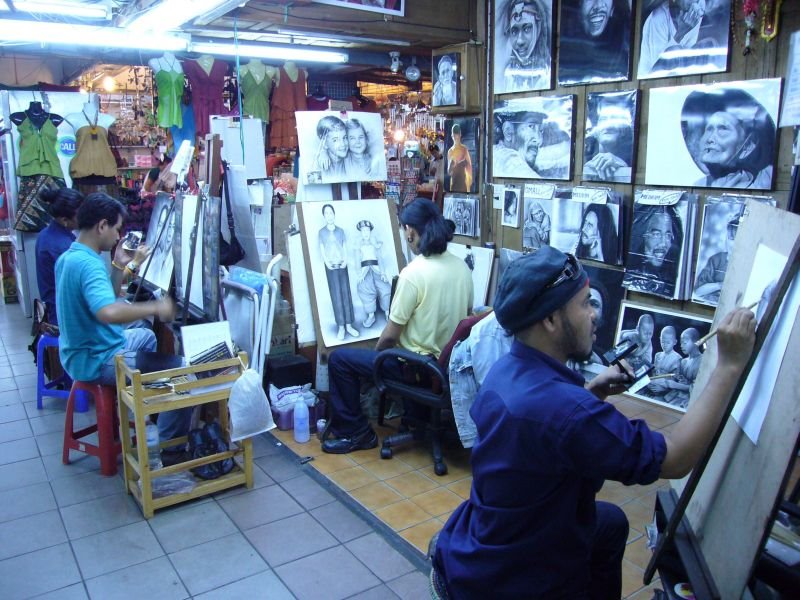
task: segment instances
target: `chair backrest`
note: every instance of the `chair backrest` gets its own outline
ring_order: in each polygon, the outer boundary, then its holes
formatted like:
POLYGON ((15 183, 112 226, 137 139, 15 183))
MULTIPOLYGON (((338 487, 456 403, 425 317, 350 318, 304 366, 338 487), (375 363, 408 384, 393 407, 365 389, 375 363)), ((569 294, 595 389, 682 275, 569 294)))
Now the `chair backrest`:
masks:
POLYGON ((471 315, 461 320, 457 326, 455 331, 446 345, 442 350, 437 362, 447 372, 452 351, 457 343, 468 338, 474 325, 490 314, 493 310, 488 310, 484 312, 471 315))

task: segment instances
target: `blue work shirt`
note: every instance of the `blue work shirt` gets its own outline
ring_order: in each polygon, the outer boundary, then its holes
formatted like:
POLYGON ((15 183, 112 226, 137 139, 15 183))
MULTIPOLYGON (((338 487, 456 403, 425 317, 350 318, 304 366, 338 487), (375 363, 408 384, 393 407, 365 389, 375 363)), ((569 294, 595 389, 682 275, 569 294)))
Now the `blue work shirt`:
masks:
POLYGON ((38 235, 35 248, 37 281, 40 299, 46 304, 48 312, 48 323, 58 324, 57 316, 55 274, 55 264, 57 260, 70 246, 75 239, 75 234, 53 219, 38 235))
POLYGON ((662 434, 650 431, 643 420, 632 421, 585 389, 583 377, 544 353, 515 341, 509 354, 502 357, 489 372, 470 411, 477 428, 477 437, 471 456, 473 479, 470 499, 456 509, 440 533, 435 558, 437 568, 444 577, 453 598, 509 598, 514 597, 583 598, 589 590, 591 544, 596 521, 595 496, 607 478, 627 484, 649 484, 657 479, 667 450, 662 434))
POLYGON ((100 309, 115 302, 116 298, 108 272, 99 254, 88 246, 75 241, 70 247, 56 262, 56 299, 58 314, 61 315, 59 353, 63 367, 74 380, 93 381, 99 377, 102 365, 125 346, 124 328, 117 324, 106 324, 97 319, 96 314, 100 309))

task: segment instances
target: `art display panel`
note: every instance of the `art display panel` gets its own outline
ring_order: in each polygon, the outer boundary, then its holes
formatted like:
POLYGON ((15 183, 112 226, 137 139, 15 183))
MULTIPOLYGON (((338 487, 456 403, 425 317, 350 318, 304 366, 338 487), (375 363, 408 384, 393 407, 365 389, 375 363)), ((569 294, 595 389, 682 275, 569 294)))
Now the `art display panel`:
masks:
POLYGON ((477 246, 459 244, 450 242, 447 247, 448 251, 464 261, 472 274, 474 295, 473 300, 473 307, 481 307, 485 306, 492 269, 494 257, 494 250, 490 248, 485 248, 477 246))
POLYGON ((494 5, 494 43, 493 88, 495 94, 552 89, 553 34, 553 0, 498 0, 494 5))
POLYGON ((634 370, 644 367, 652 367, 650 374, 651 382, 632 396, 682 411, 686 410, 702 359, 702 350, 694 343, 710 331, 711 320, 699 316, 623 301, 615 343, 632 342, 638 343, 638 348, 626 359, 634 370))
POLYGON ((630 80, 632 24, 631 0, 606 0, 598 1, 578 0, 561 0, 560 6, 561 24, 559 43, 558 85, 588 84, 630 80))
POLYGON ((444 196, 443 213, 444 218, 453 221, 455 228, 454 234, 477 238, 480 234, 480 224, 479 201, 478 197, 474 196, 456 195, 448 195, 444 196))
POLYGON ((782 79, 762 79, 715 84, 654 88, 650 91, 645 184, 767 190, 772 188, 777 139, 776 126, 782 79))
POLYGON ((300 157, 299 171, 300 179, 306 184, 320 184, 365 181, 382 181, 388 178, 384 148, 382 117, 378 113, 321 111, 297 111, 296 116, 300 157))
POLYGON ((591 92, 587 94, 582 179, 586 181, 599 181, 619 183, 632 183, 635 166, 637 132, 637 117, 639 94, 638 89, 618 92, 591 92))
POLYGON ((392 278, 399 273, 398 259, 400 243, 390 213, 394 208, 385 200, 352 200, 331 202, 305 202, 297 205, 314 311, 318 326, 318 338, 327 348, 379 338, 388 317, 392 278))
POLYGON ((670 2, 666 0, 645 0, 640 13, 641 41, 637 75, 638 79, 681 76, 720 72, 727 70, 730 34, 731 0, 706 0, 702 2, 670 2))
POLYGON ((480 159, 480 117, 456 117, 446 119, 444 123, 445 140, 444 145, 444 164, 446 168, 444 176, 444 185, 445 193, 478 193, 479 189, 480 159))
POLYGON ((519 98, 497 101, 494 106, 493 121, 494 136, 492 150, 492 175, 496 178, 546 179, 567 180, 571 179, 572 155, 572 140, 574 133, 574 95, 519 98))
POLYGON ((173 199, 170 194, 159 192, 156 197, 144 243, 153 251, 142 264, 139 271, 145 281, 165 291, 169 289, 175 263, 172 252, 176 216, 173 199))

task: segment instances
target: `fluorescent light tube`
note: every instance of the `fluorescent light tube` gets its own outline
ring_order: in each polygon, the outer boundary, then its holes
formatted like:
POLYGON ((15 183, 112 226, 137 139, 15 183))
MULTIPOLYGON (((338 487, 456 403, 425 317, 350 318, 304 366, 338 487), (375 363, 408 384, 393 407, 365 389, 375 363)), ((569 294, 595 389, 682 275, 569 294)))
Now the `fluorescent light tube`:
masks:
POLYGON ((9 20, 0 19, 0 39, 4 42, 22 42, 59 45, 68 45, 115 48, 127 48, 160 51, 185 51, 189 41, 183 37, 152 34, 145 36, 125 29, 39 21, 9 20))
POLYGON ((161 2, 146 10, 129 18, 125 25, 129 29, 139 31, 165 31, 172 30, 198 17, 214 11, 216 14, 222 8, 228 8, 224 12, 233 8, 244 0, 195 0, 189 2, 185 0, 161 0, 161 2))
MULTIPOLYGON (((308 32, 279 28, 277 31, 278 34, 312 39, 336 41, 359 43, 375 43, 387 45, 401 46, 405 47, 410 46, 410 42, 395 40, 332 34, 308 32)), ((271 32, 265 31, 261 33, 267 34, 271 32)))
MULTIPOLYGON (((112 16, 108 6, 96 4, 92 5, 52 1, 48 2, 32 0, 15 0, 13 3, 16 11, 33 14, 46 14, 67 16, 79 18, 101 19, 108 20, 112 16)), ((11 10, 6 2, 0 2, 0 12, 10 12, 11 10)))
POLYGON ((230 56, 238 55, 242 57, 282 60, 289 60, 303 62, 345 63, 350 59, 347 53, 328 50, 315 50, 300 48, 245 44, 235 45, 231 43, 197 42, 192 41, 190 45, 190 51, 203 54, 230 56))

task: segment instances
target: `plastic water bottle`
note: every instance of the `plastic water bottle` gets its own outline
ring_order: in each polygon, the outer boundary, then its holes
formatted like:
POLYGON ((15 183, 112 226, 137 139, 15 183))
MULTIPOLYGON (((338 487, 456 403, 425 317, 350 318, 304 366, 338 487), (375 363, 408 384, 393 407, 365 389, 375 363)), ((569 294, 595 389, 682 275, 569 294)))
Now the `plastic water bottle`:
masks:
POLYGON ((154 471, 162 468, 163 466, 161 459, 160 448, 160 439, 157 425, 151 422, 148 416, 146 423, 145 432, 146 430, 146 441, 148 453, 148 462, 150 470, 154 471))
POLYGON ((300 399, 295 403, 293 416, 294 420, 294 438, 297 443, 305 443, 309 441, 310 437, 309 414, 307 403, 302 399, 300 399))

